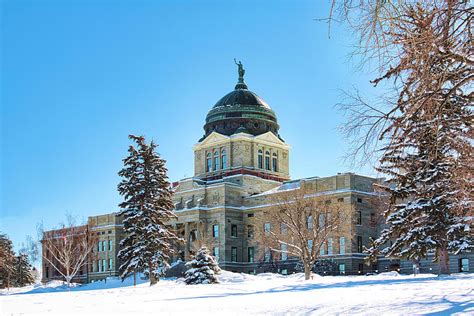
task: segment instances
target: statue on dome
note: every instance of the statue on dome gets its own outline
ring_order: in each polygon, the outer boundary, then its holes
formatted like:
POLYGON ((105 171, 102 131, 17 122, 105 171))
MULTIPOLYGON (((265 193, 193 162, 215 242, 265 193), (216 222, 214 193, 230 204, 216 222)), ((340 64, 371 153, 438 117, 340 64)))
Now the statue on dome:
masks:
POLYGON ((235 58, 234 57, 234 61, 237 66, 238 66, 239 82, 243 82, 244 79, 245 69, 244 69, 242 64, 240 60, 237 64, 237 62, 235 58))

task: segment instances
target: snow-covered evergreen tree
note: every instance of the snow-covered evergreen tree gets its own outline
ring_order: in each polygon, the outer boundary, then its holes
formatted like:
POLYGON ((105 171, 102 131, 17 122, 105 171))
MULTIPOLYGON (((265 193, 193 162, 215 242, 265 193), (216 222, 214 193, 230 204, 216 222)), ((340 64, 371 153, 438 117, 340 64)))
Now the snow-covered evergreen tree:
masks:
POLYGON ((14 282, 15 267, 15 254, 13 250, 13 246, 11 241, 6 234, 0 233, 0 279, 3 279, 3 284, 0 286, 10 288, 14 282))
POLYGON ((16 258, 14 276, 15 286, 20 287, 35 283, 35 277, 33 274, 33 269, 28 259, 28 255, 24 253, 20 253, 16 258))
POLYGON ((155 284, 159 278, 157 268, 168 265, 169 258, 174 252, 173 243, 181 241, 165 223, 176 217, 173 212, 172 191, 169 184, 164 160, 155 152, 157 145, 153 142, 146 144, 144 137, 131 135, 128 137, 138 145, 129 147, 129 156, 124 159, 124 167, 118 174, 123 178, 118 187, 119 192, 126 200, 118 206, 122 209, 118 215, 124 216, 124 228, 126 235, 121 242, 121 249, 117 255, 122 264, 119 268, 122 279, 138 272, 143 272, 149 276, 151 285, 155 284))
POLYGON ((207 247, 201 247, 198 251, 194 259, 186 263, 186 267, 189 269, 185 273, 185 280, 186 284, 207 284, 218 283, 216 275, 220 273, 221 269, 220 269, 216 260, 210 253, 207 247))

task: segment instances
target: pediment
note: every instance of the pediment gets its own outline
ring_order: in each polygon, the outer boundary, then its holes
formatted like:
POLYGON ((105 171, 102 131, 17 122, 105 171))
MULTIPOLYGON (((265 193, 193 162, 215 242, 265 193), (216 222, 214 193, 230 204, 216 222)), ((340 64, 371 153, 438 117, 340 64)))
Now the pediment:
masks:
POLYGON ((197 147, 201 147, 206 146, 210 144, 218 143, 227 141, 229 138, 228 136, 224 135, 221 134, 214 131, 210 134, 203 140, 199 143, 194 146, 197 147))
POLYGON ((266 133, 259 135, 255 137, 255 141, 259 141, 263 142, 274 143, 278 144, 282 146, 286 146, 289 147, 288 144, 287 144, 277 137, 274 133, 270 132, 266 132, 266 133))

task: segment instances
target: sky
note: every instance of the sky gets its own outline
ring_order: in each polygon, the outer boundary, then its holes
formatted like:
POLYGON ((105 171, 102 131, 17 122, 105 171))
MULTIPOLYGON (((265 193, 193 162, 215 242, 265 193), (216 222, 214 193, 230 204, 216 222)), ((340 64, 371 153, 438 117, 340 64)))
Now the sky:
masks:
POLYGON ((330 0, 294 1, 153 1, 85 0, 40 1, 4 0, 0 2, 1 61, 0 93, 1 117, 1 139, 0 230, 11 237, 17 250, 28 234, 36 237, 36 225, 42 221, 45 228, 52 228, 65 219, 65 213, 73 214, 80 223, 89 216, 117 211, 121 199, 116 189, 119 179, 117 174, 127 153, 129 134, 139 134, 159 144, 158 152, 166 159, 170 180, 174 181, 193 175, 193 145, 201 138, 206 114, 219 99, 233 89, 237 81, 237 69, 233 59, 241 60, 246 70, 245 80, 249 88, 265 100, 277 114, 281 136, 291 145, 290 160, 290 174, 293 179, 316 176, 328 176, 347 171, 376 176, 370 166, 353 167, 343 159, 349 147, 337 128, 343 123, 342 114, 334 107, 341 99, 343 90, 355 87, 368 94, 374 90, 369 81, 375 74, 357 66, 358 62, 350 58, 356 36, 342 25, 333 24, 329 38, 327 22, 319 20, 328 16, 330 0))

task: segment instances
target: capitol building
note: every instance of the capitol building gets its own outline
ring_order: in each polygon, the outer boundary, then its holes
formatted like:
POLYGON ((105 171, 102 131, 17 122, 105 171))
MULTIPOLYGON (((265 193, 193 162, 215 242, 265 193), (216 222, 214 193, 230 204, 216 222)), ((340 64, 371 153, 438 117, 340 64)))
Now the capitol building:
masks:
MULTIPOLYGON (((255 218, 270 208, 273 195, 283 191, 298 190, 308 190, 344 204, 351 210, 351 228, 347 231, 338 233, 328 239, 320 253, 320 258, 330 260, 335 268, 327 273, 348 274, 364 274, 368 272, 385 271, 399 268, 399 261, 382 258, 373 266, 364 265, 363 247, 369 244, 371 238, 375 238, 381 233, 381 224, 376 220, 376 215, 369 200, 376 195, 373 190, 373 184, 381 180, 352 173, 342 173, 327 177, 314 176, 301 179, 290 179, 290 161, 291 147, 284 139, 284 127, 280 128, 276 114, 262 98, 250 90, 244 80, 244 68, 239 63, 239 77, 234 89, 225 95, 212 106, 205 119, 203 136, 194 146, 194 176, 173 183, 176 220, 169 224, 187 241, 179 250, 181 259, 187 259, 197 250, 192 247, 204 239, 222 268, 231 271, 247 273, 273 272, 285 274, 294 272, 298 261, 282 252, 274 253, 269 262, 254 226, 261 225, 255 218)), ((95 248, 94 260, 81 272, 77 280, 87 282, 118 274, 119 263, 117 259, 118 245, 124 234, 121 219, 113 213, 88 217, 88 227, 99 236, 99 245, 95 248)), ((43 280, 55 279, 59 275, 43 259, 43 280)))

